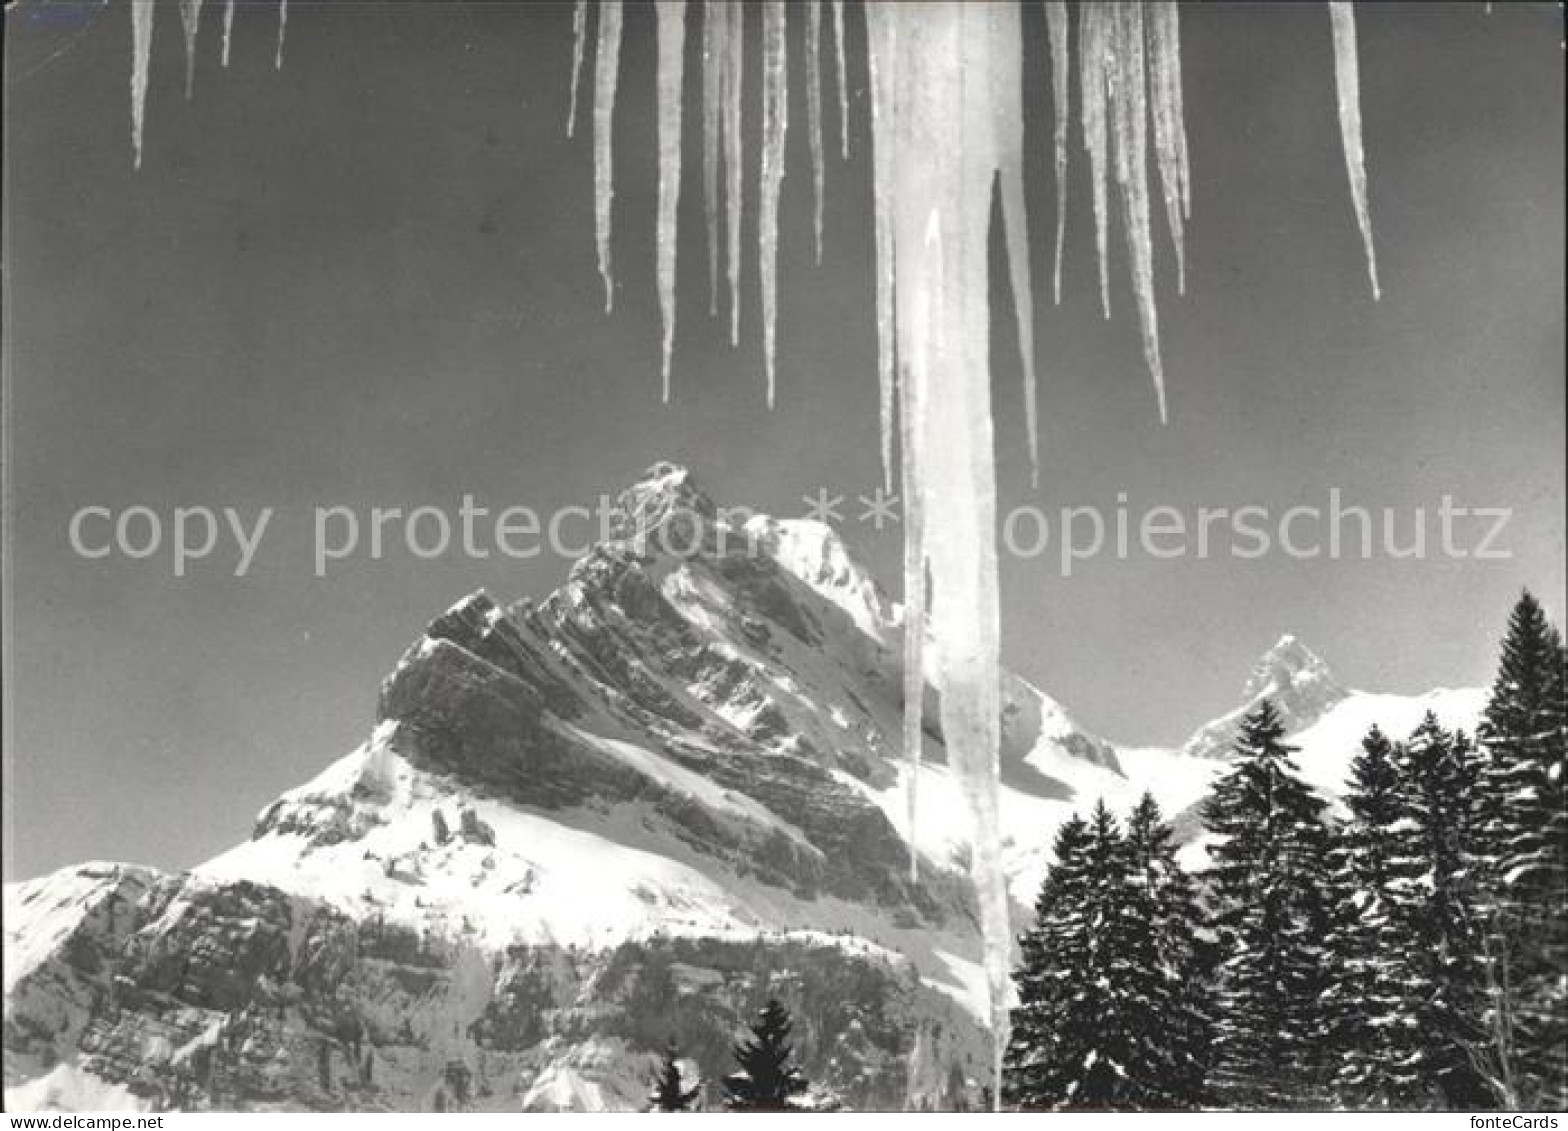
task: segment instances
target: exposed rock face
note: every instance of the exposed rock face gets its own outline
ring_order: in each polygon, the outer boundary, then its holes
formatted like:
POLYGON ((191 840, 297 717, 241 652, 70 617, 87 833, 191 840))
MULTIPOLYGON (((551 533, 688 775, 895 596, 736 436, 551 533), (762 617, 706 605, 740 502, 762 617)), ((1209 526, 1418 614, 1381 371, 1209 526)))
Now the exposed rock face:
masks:
MULTIPOLYGON (((760 1001, 777 994, 796 1011, 798 1047, 810 1078, 853 1106, 901 1107, 912 1094, 939 1095, 955 1072, 979 1076, 984 1055, 974 996, 975 930, 934 700, 929 705, 928 831, 914 837, 924 876, 912 883, 900 785, 901 613, 825 525, 721 511, 681 468, 661 464, 620 496, 604 541, 573 565, 565 585, 542 601, 504 608, 478 592, 434 619, 382 684, 375 732, 361 748, 266 808, 245 844, 184 876, 119 865, 86 865, 6 889, 7 920, 26 953, 6 951, 5 1086, 17 1107, 531 1108, 640 1106, 653 1058, 673 1034, 710 1078, 726 1072, 729 1045, 760 1001)), ((1119 779, 1115 753, 1023 680, 1008 680, 1004 728, 1010 797, 1038 826, 1076 795, 1075 766, 1098 781, 1119 779)))
POLYGON ((5 1021, 6 1073, 33 1080, 11 1094, 42 1108, 74 1086, 76 1096, 150 1109, 435 1110, 634 1106, 642 1101, 647 1054, 674 1036, 699 1064, 723 1065, 728 1035, 743 1027, 755 1003, 772 994, 795 1003, 797 1049, 823 1086, 861 1106, 899 1106, 905 1094, 911 1034, 921 1033, 942 1063, 965 1063, 973 1053, 973 1024, 955 1003, 921 984, 907 959, 857 952, 827 938, 762 937, 746 940, 654 936, 598 949, 528 945, 488 951, 377 917, 357 918, 263 885, 123 873, 115 877, 89 866, 25 886, 24 904, 74 890, 92 895, 62 951, 17 979, 5 1021), (104 917, 111 902, 119 919, 112 928, 104 917))

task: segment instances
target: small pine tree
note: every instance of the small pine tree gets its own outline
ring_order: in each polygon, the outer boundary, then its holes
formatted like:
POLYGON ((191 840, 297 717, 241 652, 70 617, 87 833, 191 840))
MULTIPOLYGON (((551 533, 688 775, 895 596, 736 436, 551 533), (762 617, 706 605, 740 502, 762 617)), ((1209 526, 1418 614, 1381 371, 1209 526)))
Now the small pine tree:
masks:
POLYGON ((690 1111, 700 1091, 700 1084, 686 1089, 679 1065, 679 1051, 677 1043, 672 1038, 666 1048, 648 1100, 651 1110, 658 1112, 681 1112, 690 1111))
POLYGON ((770 999, 758 1013, 757 1021, 751 1026, 751 1036, 734 1047, 732 1054, 740 1070, 724 1078, 723 1085, 727 1093, 726 1106, 731 1111, 778 1112, 791 1110, 791 1098, 806 1091, 808 1084, 801 1072, 791 1063, 792 1049, 789 1041, 792 1025, 788 1011, 775 999, 770 999))
POLYGON ((1219 1100, 1231 1106, 1266 1108, 1311 1106, 1322 1102, 1327 1034, 1320 1000, 1327 986, 1323 943, 1329 921, 1324 870, 1328 834, 1322 822, 1324 803, 1297 774, 1278 713, 1267 699, 1241 722, 1232 769, 1217 781, 1202 810, 1205 827, 1217 840, 1209 849, 1213 864, 1210 878, 1222 958, 1217 984, 1213 1082, 1219 1100))

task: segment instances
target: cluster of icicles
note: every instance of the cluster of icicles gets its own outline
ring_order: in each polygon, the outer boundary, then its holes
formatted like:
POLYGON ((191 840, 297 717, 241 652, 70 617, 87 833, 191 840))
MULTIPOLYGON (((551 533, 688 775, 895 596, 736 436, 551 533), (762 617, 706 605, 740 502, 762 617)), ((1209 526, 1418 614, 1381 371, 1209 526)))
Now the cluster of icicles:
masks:
MULTIPOLYGON (((972 873, 979 907, 997 1062, 1006 1041, 1010 928, 998 833, 998 607, 988 305, 988 232, 994 191, 1000 192, 1023 375, 1030 462, 1038 481, 1032 282, 1023 178, 1022 30, 1019 3, 865 4, 874 192, 876 310, 883 474, 891 488, 895 433, 905 520, 905 748, 909 760, 909 836, 913 844, 927 647, 950 764, 963 785, 973 829, 972 873)), ((1182 290, 1191 184, 1182 98, 1178 5, 1172 3, 1043 0, 1053 94, 1055 199, 1053 295, 1060 302, 1069 145, 1070 60, 1077 46, 1079 130, 1089 165, 1102 311, 1110 313, 1109 238, 1114 190, 1143 345, 1163 420, 1167 410, 1155 294, 1150 152, 1182 290)), ((701 128, 710 314, 717 314, 723 260, 731 341, 738 341, 745 154, 743 131, 745 24, 750 13, 760 17, 762 126, 755 189, 767 403, 775 400, 777 222, 788 125, 789 9, 804 13, 808 121, 818 259, 822 253, 824 4, 703 0, 701 7, 701 128)), ((658 134, 657 287, 663 322, 662 385, 668 400, 676 310, 676 259, 686 35, 696 0, 655 0, 658 134)), ((568 132, 574 130, 591 7, 595 10, 592 111, 597 254, 608 310, 612 305, 613 122, 624 17, 622 0, 577 1, 568 132)), ((1374 297, 1378 290, 1363 164, 1353 5, 1329 2, 1339 116, 1351 194, 1374 297)), ((132 118, 138 166, 155 0, 130 0, 133 31, 132 118)), ((829 0, 842 157, 850 152, 843 1, 829 0)), ((189 91, 202 1, 180 0, 189 91)), ((281 66, 287 0, 279 0, 276 63, 281 66)), ((223 55, 227 64, 235 0, 226 0, 223 55)))
MULTIPOLYGON (((153 32, 159 0, 128 0, 131 16, 133 53, 131 79, 132 140, 135 166, 140 169, 142 161, 145 109, 153 32)), ((178 0, 185 50, 185 96, 188 100, 193 93, 199 29, 204 0, 178 0)), ((228 68, 236 0, 223 0, 221 65, 228 68)), ((288 0, 277 0, 277 23, 274 67, 282 67, 288 15, 288 0)))
MULTIPOLYGON (((895 432, 905 519, 905 724, 910 839, 914 841, 927 646, 950 763, 963 784, 973 830, 971 866, 984 940, 984 963, 998 1058, 1006 1040, 1010 930, 998 830, 998 599, 989 350, 988 241, 993 192, 999 189, 1023 374, 1029 456, 1038 483, 1033 307, 1023 175, 1022 31, 1018 3, 865 4, 873 159, 876 302, 883 473, 891 487, 895 432)), ((1054 106, 1055 213, 1053 295, 1060 302, 1067 185, 1071 55, 1076 21, 1079 123, 1090 168, 1101 309, 1110 316, 1109 229, 1114 185, 1144 351, 1163 420, 1167 410, 1155 295, 1150 152, 1174 254, 1178 291, 1185 287, 1184 229, 1190 212, 1190 173, 1183 111, 1178 5, 1171 3, 1044 0, 1054 106)), ((706 213, 710 315, 718 312, 721 198, 727 223, 723 247, 732 342, 738 338, 744 156, 742 118, 745 3, 705 0, 701 5, 702 180, 706 213)), ((788 4, 768 0, 760 5, 762 128, 757 178, 757 231, 767 399, 775 400, 777 222, 788 119, 788 4)), ((663 321, 662 382, 667 401, 675 320, 676 227, 681 179, 683 66, 688 15, 696 0, 657 0, 658 291, 663 321)), ((615 294, 611 255, 612 127, 623 16, 621 0, 598 3, 593 95, 596 239, 608 310, 615 294)), ((1378 293, 1362 151, 1354 17, 1351 3, 1329 3, 1343 148, 1372 291, 1378 293)), ((807 0, 804 59, 818 259, 821 254, 823 173, 822 104, 823 4, 807 0)), ((848 152, 842 1, 831 0, 842 153, 848 152)), ((570 133, 588 32, 588 3, 576 6, 570 133)))

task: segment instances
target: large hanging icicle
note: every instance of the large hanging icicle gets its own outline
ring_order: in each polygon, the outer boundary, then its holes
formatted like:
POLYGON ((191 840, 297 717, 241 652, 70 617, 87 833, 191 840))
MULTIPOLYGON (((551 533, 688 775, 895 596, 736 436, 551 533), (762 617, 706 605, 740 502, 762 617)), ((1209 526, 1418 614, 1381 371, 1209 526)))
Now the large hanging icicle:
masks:
POLYGON ((849 155, 848 93, 846 82, 846 55, 843 0, 831 0, 835 43, 836 86, 840 120, 841 158, 847 160, 849 155))
MULTIPOLYGON (((895 410, 894 284, 892 182, 896 172, 896 93, 892 63, 897 51, 897 24, 888 5, 871 5, 866 8, 874 160, 873 165, 874 229, 876 266, 876 309, 881 439, 880 449, 884 490, 892 491, 892 438, 895 410)), ((898 413, 902 454, 900 485, 904 531, 903 576, 903 711, 902 744, 908 767, 906 806, 911 881, 918 880, 918 786, 923 754, 924 646, 926 607, 922 512, 919 491, 920 413, 915 388, 906 384, 898 413)))
MULTIPOLYGON (((868 52, 871 92, 872 136, 881 153, 874 154, 873 171, 876 335, 878 351, 880 451, 884 490, 892 491, 892 444, 895 406, 894 295, 893 235, 891 225, 891 184, 894 171, 893 155, 888 149, 896 136, 894 117, 896 101, 892 62, 896 56, 897 24, 880 4, 866 7, 867 34, 874 44, 868 52)), ((902 487, 906 533, 914 522, 913 499, 906 484, 902 487)), ((909 745, 906 712, 906 749, 918 769, 919 753, 919 727, 917 718, 913 746, 909 745)), ((905 470, 914 456, 907 441, 904 447, 905 470)))
MULTIPOLYGON (((887 183, 894 240, 895 329, 908 492, 904 513, 917 516, 918 540, 906 557, 906 601, 917 602, 926 569, 931 581, 930 629, 942 727, 951 768, 962 785, 972 829, 971 871, 980 915, 997 1073, 1006 1039, 1010 934, 1007 897, 997 838, 998 636, 994 485, 989 368, 988 244, 991 196, 1000 169, 1017 158, 1009 118, 1021 116, 1022 107, 996 105, 1015 86, 996 80, 1000 67, 1017 63, 1018 42, 999 40, 1007 25, 984 4, 887 5, 881 18, 894 22, 891 34, 872 34, 873 65, 886 68, 894 83, 892 136, 874 135, 875 161, 894 164, 887 183)), ((906 648, 918 628, 906 618, 906 648)), ((906 694, 906 711, 919 702, 906 694)))
POLYGON ((816 262, 821 263, 822 247, 824 178, 824 159, 822 135, 821 66, 822 39, 821 28, 821 0, 806 0, 807 24, 806 53, 808 124, 809 146, 811 159, 814 200, 814 229, 816 262))
POLYGON ((995 133, 996 163, 1001 196, 1007 254, 1023 380, 1025 425, 1032 486, 1039 486, 1039 466, 1036 373, 1034 359, 1033 294, 1029 255, 1029 234, 1023 177, 1022 53, 1003 49, 1001 45, 1022 42, 1020 11, 1014 4, 984 5, 989 21, 989 41, 995 48, 991 74, 995 86, 989 97, 995 133))
POLYGON ((566 130, 568 139, 574 136, 581 71, 585 48, 588 0, 576 0, 573 16, 573 48, 568 116, 566 130))
POLYGON ((283 63, 288 14, 288 0, 279 0, 278 9, 278 20, 275 59, 275 69, 281 70, 283 63))
POLYGON ((759 230, 759 251, 764 339, 764 353, 768 408, 774 407, 776 392, 777 238, 778 207, 784 168, 788 97, 786 6, 784 0, 765 0, 763 7, 763 130, 760 173, 759 230))
POLYGON ((709 315, 716 315, 719 271, 719 164, 723 111, 725 45, 727 41, 726 21, 729 7, 723 0, 706 0, 703 13, 701 89, 702 111, 702 170, 704 209, 706 226, 709 286, 709 315))
POLYGON ((1079 44, 1081 127, 1089 160, 1102 313, 1106 318, 1110 317, 1108 262, 1108 146, 1107 96, 1110 13, 1103 3, 1089 3, 1080 9, 1079 44))
POLYGON ((1053 89, 1054 129, 1053 133, 1056 206, 1056 222, 1053 277, 1053 295, 1055 303, 1060 304, 1066 217, 1069 107, 1069 18, 1066 0, 1044 0, 1053 89))
POLYGON ((1179 6, 1173 2, 1150 5, 1146 10, 1149 56, 1149 80, 1155 154, 1167 219, 1177 263, 1179 293, 1185 293, 1186 267, 1184 244, 1185 221, 1190 213, 1190 178, 1182 96, 1180 53, 1179 6))
POLYGON ((657 21, 658 163, 657 276, 663 331, 661 381, 663 402, 669 402, 671 361, 676 317, 675 294, 678 236, 678 214, 681 168, 681 123, 685 36, 686 0, 657 0, 655 7, 657 21))
POLYGON ((232 32, 235 9, 235 0, 226 0, 223 22, 223 32, 221 64, 225 69, 229 66, 232 32))
POLYGON ((727 42, 724 47, 723 90, 724 113, 723 130, 723 151, 726 179, 726 197, 727 273, 729 286, 731 345, 738 344, 740 305, 741 224, 743 211, 743 164, 742 103, 744 68, 744 29, 746 9, 744 5, 726 6, 727 42))
POLYGON ((1112 60, 1109 87, 1113 160, 1122 203, 1122 214, 1145 360, 1153 378, 1161 420, 1168 419, 1154 289, 1152 240, 1147 179, 1147 109, 1144 40, 1144 7, 1138 3, 1116 3, 1111 13, 1112 60))
POLYGON ((142 161, 145 108, 148 80, 151 44, 155 13, 155 0, 130 0, 132 35, 131 99, 132 137, 135 168, 140 169, 142 161))
POLYGON ((613 310, 613 281, 610 239, 613 190, 612 126, 617 87, 622 26, 622 0, 602 0, 598 13, 595 65, 594 115, 595 226, 599 270, 604 284, 606 312, 613 310))
POLYGON ((1345 0, 1332 0, 1329 4, 1334 48, 1336 90, 1341 134, 1353 205, 1363 244, 1370 286, 1375 300, 1381 297, 1369 210, 1363 147, 1356 30, 1353 4, 1345 0))
POLYGON ((192 97, 197 53, 197 46, 202 0, 180 0, 179 8, 183 32, 185 53, 185 80, 184 91, 187 101, 192 97))

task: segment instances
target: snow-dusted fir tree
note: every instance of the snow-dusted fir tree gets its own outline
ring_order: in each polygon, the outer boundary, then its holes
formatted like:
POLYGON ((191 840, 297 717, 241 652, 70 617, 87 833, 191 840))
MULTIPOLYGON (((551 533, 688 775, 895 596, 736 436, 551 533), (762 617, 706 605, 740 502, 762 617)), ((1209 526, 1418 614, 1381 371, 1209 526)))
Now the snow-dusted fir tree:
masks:
POLYGON ((1228 1107, 1285 1108, 1323 1103, 1328 1033, 1321 999, 1326 988, 1325 938, 1328 922, 1325 863, 1328 834, 1322 822, 1324 803, 1297 774, 1277 710, 1266 700, 1242 721, 1231 770, 1218 780, 1204 807, 1203 820, 1216 842, 1210 848, 1214 916, 1223 956, 1217 979, 1214 1060, 1211 1081, 1216 1097, 1228 1107))
POLYGON ((687 1088, 679 1063, 679 1049, 673 1038, 666 1047, 648 1099, 651 1110, 658 1112, 682 1112, 691 1110, 700 1092, 700 1083, 687 1088))
POLYGON ((1498 1099, 1513 1105, 1560 1109, 1568 1105, 1568 991, 1564 985, 1568 961, 1568 798, 1565 792, 1565 759, 1568 755, 1568 705, 1565 701, 1565 660, 1562 640, 1536 599, 1526 591, 1512 610, 1496 677, 1479 735, 1483 753, 1477 850, 1485 866, 1487 950, 1491 1041, 1510 1045, 1493 1053, 1493 1075, 1507 1071, 1510 1080, 1496 1080, 1498 1099))
POLYGON ((1419 889, 1421 862, 1401 850, 1399 824, 1405 812, 1395 747, 1375 724, 1362 741, 1361 750, 1352 763, 1345 802, 1350 816, 1337 830, 1330 856, 1330 888, 1335 900, 1328 947, 1333 981, 1325 1001, 1333 1048, 1339 1059, 1332 1084, 1338 1103, 1357 1109, 1380 1107, 1403 1109, 1432 1106, 1436 1097, 1416 1071, 1423 1039, 1412 985, 1412 934, 1407 908, 1419 889))
POLYGON ((739 1070, 725 1077, 726 1107, 731 1111, 778 1112, 791 1110, 792 1098, 807 1091, 808 1082, 792 1061, 792 1047, 789 1042, 792 1023, 787 1009, 775 999, 770 999, 758 1013, 749 1037, 734 1047, 733 1054, 739 1070))
POLYGON ((1159 1004, 1154 1031, 1149 1036, 1152 1065, 1160 1076, 1154 1087, 1160 1107, 1183 1108, 1198 1106, 1207 1100, 1206 1083, 1212 1039, 1211 955, 1201 936, 1202 917, 1192 879, 1178 863, 1171 830, 1152 795, 1146 792, 1128 817, 1126 837, 1129 884, 1137 917, 1142 919, 1153 946, 1152 994, 1159 1004))
POLYGON ((1448 1108, 1489 1107, 1495 1100, 1476 1065, 1475 1050, 1484 1036, 1481 1021, 1484 999, 1483 941, 1474 870, 1475 798, 1479 767, 1471 741, 1462 733, 1448 733, 1430 711, 1395 754, 1400 778, 1401 813, 1397 823, 1395 860, 1416 877, 1404 905, 1405 941, 1411 959, 1407 986, 1416 999, 1416 1019, 1422 1046, 1414 1068, 1420 1085, 1438 1091, 1448 1108))
POLYGON ((1062 1066, 1068 1058, 1076 994, 1088 983, 1090 972, 1087 938, 1088 826, 1076 812, 1056 830, 1052 861, 1035 902, 1035 925, 1019 939, 1021 962, 1013 975, 1018 1001, 1011 1014, 1011 1039, 1004 1055, 1003 1102, 1009 1106, 1028 1110, 1053 1107, 1064 1098, 1067 1084, 1062 1066))
POLYGON ((1023 1109, 1148 1110, 1192 1105, 1202 1078, 1201 1056, 1194 1054, 1203 1027, 1183 979, 1194 972, 1193 909, 1189 882, 1176 866, 1166 830, 1151 800, 1135 813, 1137 842, 1124 835, 1102 801, 1086 823, 1074 816, 1057 834, 1054 862, 1036 904, 1037 924, 1021 941, 1023 963, 1015 975, 1020 1004, 1013 1014, 1013 1036, 1004 1060, 1004 1103, 1023 1109))

